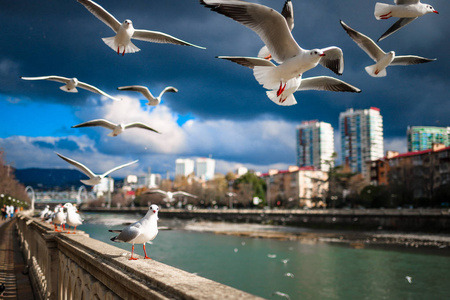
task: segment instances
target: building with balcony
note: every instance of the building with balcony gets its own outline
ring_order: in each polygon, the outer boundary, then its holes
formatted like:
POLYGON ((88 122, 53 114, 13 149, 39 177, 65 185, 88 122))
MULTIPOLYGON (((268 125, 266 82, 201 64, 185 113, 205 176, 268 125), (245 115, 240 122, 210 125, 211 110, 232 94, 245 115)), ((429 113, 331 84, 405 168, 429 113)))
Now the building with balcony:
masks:
POLYGON ((450 146, 450 127, 443 127, 421 126, 412 126, 407 128, 407 146, 408 152, 420 151, 425 150, 431 149, 433 144, 442 144, 446 146, 450 146))
POLYGON ((332 156, 334 152, 334 131, 332 125, 327 123, 314 120, 312 121, 304 121, 296 128, 297 152, 297 165, 300 167, 312 166, 319 170, 329 171, 330 166, 333 166, 333 160, 332 156))
POLYGON ((384 156, 383 121, 379 108, 371 107, 370 109, 358 110, 349 109, 339 115, 339 121, 341 144, 341 161, 343 165, 349 166, 352 172, 360 173, 364 175, 368 174, 367 166, 367 162, 376 160, 384 156))

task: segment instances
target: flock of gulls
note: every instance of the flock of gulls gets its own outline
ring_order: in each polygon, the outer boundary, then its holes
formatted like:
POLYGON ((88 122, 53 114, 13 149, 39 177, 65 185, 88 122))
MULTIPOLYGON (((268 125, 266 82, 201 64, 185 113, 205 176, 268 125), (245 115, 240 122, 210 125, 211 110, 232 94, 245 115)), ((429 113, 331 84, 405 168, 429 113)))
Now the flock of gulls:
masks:
MULTIPOLYGON (((227 60, 252 69, 256 81, 265 88, 268 98, 278 105, 289 106, 297 103, 294 96, 295 91, 314 90, 361 93, 360 89, 339 79, 328 76, 323 76, 304 78, 302 74, 314 68, 319 64, 338 75, 342 75, 344 70, 343 52, 339 47, 331 46, 325 48, 308 50, 302 48, 293 37, 291 32, 294 27, 293 5, 291 0, 286 0, 281 13, 265 5, 238 0, 199 0, 200 4, 213 11, 230 18, 254 31, 260 38, 264 45, 255 57, 241 56, 217 56, 217 58, 227 60)), ((139 29, 135 29, 131 20, 127 19, 121 23, 103 7, 91 0, 77 0, 91 13, 114 31, 115 36, 103 38, 104 43, 120 55, 137 52, 141 50, 132 43, 132 39, 156 43, 165 43, 195 47, 201 49, 206 49, 161 32, 139 29)), ((366 72, 372 77, 382 77, 387 75, 386 68, 390 66, 420 64, 435 60, 412 55, 397 56, 394 51, 384 52, 372 39, 350 27, 345 22, 339 21, 342 27, 358 46, 374 60, 375 64, 365 67, 366 72)), ((374 13, 376 20, 383 20, 391 18, 400 18, 376 42, 383 40, 417 18, 429 13, 438 13, 433 7, 418 0, 394 0, 395 5, 376 3, 374 13)), ((133 245, 131 259, 133 259, 134 243, 143 244, 146 259, 145 243, 154 239, 157 234, 158 207, 152 204, 143 218, 120 231, 113 241, 129 243, 133 245)), ((46 80, 59 82, 65 84, 59 88, 65 92, 76 93, 81 88, 116 101, 123 100, 112 96, 92 85, 80 81, 76 78, 68 78, 60 76, 41 76, 37 77, 20 77, 24 80, 46 80)), ((127 124, 118 124, 102 119, 96 119, 72 126, 74 128, 100 126, 112 131, 108 136, 117 136, 127 129, 138 128, 157 133, 161 133, 140 121, 127 124)), ((96 174, 84 165, 72 159, 56 153, 62 159, 76 167, 90 179, 81 181, 88 185, 98 185, 104 177, 115 171, 136 163, 137 160, 116 167, 102 174, 96 174)), ((67 204, 63 207, 57 207, 52 214, 53 223, 60 225, 66 223, 75 228, 80 225, 81 219, 74 208, 67 204), (63 208, 67 208, 67 216, 63 212, 63 208)), ((133 85, 118 87, 120 91, 140 92, 148 101, 147 105, 154 106, 159 105, 165 92, 179 92, 175 87, 168 86, 155 98, 146 86, 133 85)), ((161 193, 169 202, 177 195, 197 197, 184 192, 168 192, 156 190, 150 193, 161 193)))

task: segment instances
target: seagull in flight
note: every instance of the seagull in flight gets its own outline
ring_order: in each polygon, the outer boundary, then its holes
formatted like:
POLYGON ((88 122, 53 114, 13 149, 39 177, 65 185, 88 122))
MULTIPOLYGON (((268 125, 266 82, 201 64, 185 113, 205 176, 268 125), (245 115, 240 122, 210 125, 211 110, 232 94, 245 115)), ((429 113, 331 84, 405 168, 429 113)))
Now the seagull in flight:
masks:
POLYGON ((111 241, 118 242, 124 242, 132 244, 132 249, 131 256, 128 260, 137 260, 138 258, 133 257, 134 249, 134 244, 143 244, 143 248, 145 256, 144 259, 152 259, 147 256, 145 245, 146 243, 155 239, 158 233, 157 221, 158 219, 158 213, 159 209, 158 206, 154 204, 150 206, 148 211, 144 217, 138 221, 126 227, 122 230, 108 230, 111 232, 116 232, 120 234, 110 239, 111 241))
POLYGON ((131 20, 127 19, 121 23, 112 15, 101 6, 95 2, 90 0, 78 0, 78 2, 85 6, 91 13, 108 26, 117 34, 115 36, 102 39, 107 45, 119 54, 122 52, 122 56, 126 53, 134 53, 141 50, 131 42, 131 38, 139 40, 156 43, 167 43, 180 45, 191 46, 198 48, 204 49, 206 48, 195 45, 161 32, 137 29, 134 28, 131 20))
POLYGON ((386 69, 388 66, 403 65, 410 65, 430 62, 437 59, 430 59, 422 57, 410 55, 404 56, 396 56, 394 51, 384 52, 373 40, 348 26, 342 21, 340 21, 341 25, 348 34, 361 49, 369 55, 377 64, 365 67, 366 72, 373 77, 383 77, 387 75, 386 69))
POLYGON ((66 92, 74 93, 78 93, 77 87, 87 90, 91 92, 99 94, 109 98, 116 101, 121 101, 121 99, 116 98, 104 92, 96 87, 80 81, 76 78, 69 78, 58 76, 50 75, 52 76, 29 77, 21 77, 21 79, 26 80, 46 80, 60 82, 66 84, 62 86, 61 85, 60 89, 66 92))
MULTIPOLYGON (((294 90, 292 94, 289 88, 286 88, 285 91, 278 95, 275 90, 265 92, 271 101, 272 100, 275 104, 283 106, 289 106, 297 104, 297 102, 293 94, 294 91, 317 90, 339 92, 346 92, 361 93, 360 89, 341 80, 327 76, 322 76, 306 78, 300 76, 295 79, 300 81, 300 84, 295 83, 293 87, 294 90), (291 94, 287 96, 283 95, 290 92, 291 94)), ((266 59, 257 57, 226 56, 225 56, 218 56, 217 58, 228 60, 249 68, 252 69, 257 66, 275 66, 272 62, 266 59)))
POLYGON ((102 180, 105 177, 111 173, 115 171, 135 163, 139 161, 137 160, 118 166, 102 174, 97 175, 84 165, 74 160, 55 152, 62 159, 78 168, 81 172, 88 176, 90 178, 87 180, 79 180, 84 184, 93 186, 99 184, 102 180))
POLYGON ((162 190, 156 189, 157 190, 152 190, 144 192, 147 194, 153 194, 155 193, 163 195, 166 202, 173 202, 176 196, 186 196, 194 198, 196 198, 198 197, 194 195, 183 191, 167 192, 162 190))
POLYGON ((376 3, 375 6, 374 15, 377 20, 381 20, 388 19, 392 17, 396 17, 400 19, 390 27, 377 41, 378 42, 384 39, 394 33, 400 29, 413 21, 419 17, 429 13, 434 13, 439 14, 431 5, 422 3, 418 0, 394 0, 395 5, 391 5, 383 3, 376 3))
POLYGON ((253 69, 255 79, 265 88, 271 90, 275 90, 278 97, 283 94, 283 98, 278 101, 284 102, 297 88, 301 81, 297 78, 304 73, 320 64, 339 75, 343 74, 344 63, 342 50, 334 46, 321 49, 306 50, 300 47, 293 37, 285 17, 273 9, 263 5, 243 1, 231 0, 200 0, 200 3, 211 10, 229 17, 247 27, 257 33, 268 49, 272 57, 280 65, 274 66, 255 66, 253 69))
POLYGON ((116 89, 121 90, 125 90, 139 92, 143 95, 145 96, 145 97, 148 101, 147 105, 151 106, 155 106, 159 104, 160 104, 162 95, 167 92, 172 92, 177 93, 178 91, 179 90, 174 87, 170 86, 166 87, 163 91, 160 92, 159 96, 155 97, 152 94, 148 88, 144 86, 135 85, 131 86, 127 86, 119 87, 116 89))
POLYGON ((89 121, 76 125, 72 126, 72 128, 89 127, 97 126, 104 127, 113 131, 107 135, 110 136, 116 136, 120 134, 125 130, 131 128, 140 128, 152 131, 157 133, 161 133, 156 130, 143 123, 139 122, 135 122, 127 124, 122 123, 118 124, 113 123, 109 121, 102 119, 97 119, 89 121))

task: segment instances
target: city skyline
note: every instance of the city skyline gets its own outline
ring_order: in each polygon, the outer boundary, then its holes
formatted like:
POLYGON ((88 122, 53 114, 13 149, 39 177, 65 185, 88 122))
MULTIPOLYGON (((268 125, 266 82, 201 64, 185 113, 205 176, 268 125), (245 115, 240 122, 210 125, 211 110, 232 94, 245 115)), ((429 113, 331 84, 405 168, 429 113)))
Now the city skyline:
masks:
MULTIPOLYGON (((135 42, 141 52, 119 56, 102 42, 101 38, 112 36, 113 32, 76 1, 55 2, 46 0, 36 2, 30 0, 5 4, 0 11, 5 27, 0 33, 2 40, 9 42, 0 61, 0 112, 0 145, 6 153, 6 162, 20 169, 33 167, 68 168, 53 152, 58 151, 87 165, 97 172, 137 158, 140 163, 131 169, 118 172, 118 176, 144 172, 149 166, 156 174, 172 170, 176 157, 215 157, 217 171, 223 173, 241 166, 258 171, 265 171, 272 168, 283 169, 296 163, 295 127, 303 121, 317 119, 332 124, 338 137, 339 114, 348 108, 365 109, 374 106, 380 108, 384 117, 386 150, 406 151, 406 131, 408 126, 450 126, 450 109, 447 72, 450 62, 443 50, 448 48, 449 29, 445 18, 450 12, 450 3, 432 3, 441 14, 424 16, 380 43, 384 50, 394 50, 399 54, 411 54, 438 59, 433 62, 421 65, 389 68, 387 78, 371 78, 363 68, 373 62, 352 41, 338 23, 341 19, 353 28, 373 38, 378 37, 394 20, 378 21, 373 17, 374 2, 330 3, 326 1, 293 1, 295 21, 293 35, 302 47, 307 49, 335 45, 343 49, 345 64, 344 73, 339 78, 361 89, 361 94, 308 91, 295 93, 298 105, 290 107, 279 107, 266 98, 265 91, 254 79, 251 70, 214 58, 219 55, 255 56, 263 44, 254 32, 231 20, 206 9, 195 0, 179 2, 174 0, 154 3, 138 0, 130 2, 125 9, 123 1, 96 1, 121 21, 129 17, 137 28, 161 31, 208 49, 204 50, 191 47, 135 42), (63 93, 56 82, 20 80, 20 76, 41 76, 46 75, 73 77, 96 86, 113 96, 125 98, 119 103, 82 90, 77 94, 63 93), (136 129, 128 130, 117 137, 108 137, 105 128, 70 128, 76 124, 103 117, 114 122, 141 121, 160 131, 161 135, 136 129), (145 84, 156 95, 166 86, 175 86, 180 92, 166 94, 158 107, 146 107, 143 96, 115 89, 122 85, 145 84)), ((305 73, 305 78, 313 76, 337 76, 321 66, 305 73)), ((285 1, 257 1, 280 12, 285 1)), ((334 148, 339 150, 338 138, 334 148)))

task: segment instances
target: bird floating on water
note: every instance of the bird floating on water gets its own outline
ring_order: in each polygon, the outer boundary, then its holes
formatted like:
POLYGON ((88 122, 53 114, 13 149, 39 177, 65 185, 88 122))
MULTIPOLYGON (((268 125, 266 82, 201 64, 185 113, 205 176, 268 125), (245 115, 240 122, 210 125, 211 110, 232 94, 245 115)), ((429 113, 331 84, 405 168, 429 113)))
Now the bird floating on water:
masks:
POLYGON ((66 92, 74 93, 78 93, 77 87, 87 90, 91 92, 96 93, 109 98, 116 101, 120 101, 122 100, 108 94, 96 87, 86 83, 80 81, 76 78, 66 78, 66 77, 50 75, 51 76, 29 77, 21 77, 21 79, 26 80, 46 80, 60 82, 66 84, 62 86, 61 85, 60 89, 66 92))
POLYGON ((379 42, 413 21, 419 17, 429 13, 434 13, 439 14, 431 5, 422 3, 418 0, 394 0, 395 5, 391 5, 383 3, 376 3, 375 6, 374 15, 377 20, 381 20, 388 19, 392 17, 401 18, 389 28, 377 41, 379 42))
POLYGON ((124 242, 132 244, 132 249, 131 256, 128 260, 137 260, 138 258, 133 257, 134 249, 134 244, 143 244, 143 248, 145 256, 144 259, 152 259, 147 256, 145 245, 148 242, 154 240, 158 233, 157 221, 158 219, 158 213, 159 209, 158 206, 154 204, 150 206, 148 211, 144 217, 138 221, 126 227, 122 230, 108 230, 111 232, 117 232, 120 234, 110 239, 111 241, 118 242, 124 242))
POLYGON ((89 127, 99 126, 102 127, 112 130, 113 131, 107 135, 110 136, 116 136, 122 133, 124 130, 132 128, 140 128, 144 129, 158 133, 161 133, 156 130, 143 123, 139 122, 135 122, 126 124, 122 123, 116 124, 106 120, 102 119, 96 119, 94 120, 89 121, 76 125, 72 126, 72 128, 89 127))
POLYGON ((155 106, 159 104, 160 104, 162 95, 167 92, 172 92, 177 93, 178 91, 179 90, 174 87, 170 86, 164 88, 164 90, 160 92, 159 96, 155 97, 152 94, 148 88, 144 86, 134 85, 132 86, 127 86, 119 87, 116 89, 121 90, 125 90, 139 92, 143 95, 145 96, 145 97, 148 101, 147 105, 151 106, 155 106))
POLYGON ((91 13, 108 26, 117 34, 115 36, 101 39, 118 54, 122 53, 122 57, 126 53, 134 53, 141 50, 131 42, 131 38, 139 40, 156 43, 165 43, 189 46, 192 46, 198 48, 204 49, 206 48, 195 45, 161 32, 137 29, 134 28, 131 20, 127 19, 121 23, 112 15, 101 6, 95 2, 90 0, 78 0, 78 2, 85 6, 91 13))
POLYGON ((102 174, 97 175, 84 165, 74 160, 64 156, 58 153, 55 153, 62 159, 78 168, 81 172, 88 176, 90 178, 87 180, 79 180, 83 183, 87 185, 91 185, 93 186, 99 184, 102 180, 105 177, 111 173, 115 171, 135 163, 139 161, 137 160, 118 166, 102 174))
POLYGON ((430 62, 437 59, 430 59, 422 57, 410 55, 404 56, 396 56, 394 51, 384 52, 373 40, 361 33, 353 29, 347 25, 342 21, 340 21, 341 25, 348 34, 361 49, 369 55, 377 64, 365 67, 366 72, 373 77, 383 77, 387 75, 386 69, 388 66, 405 65, 410 65, 430 62))

